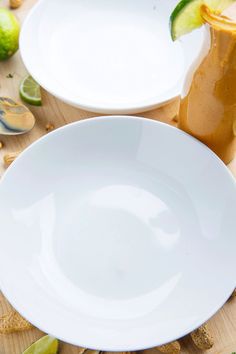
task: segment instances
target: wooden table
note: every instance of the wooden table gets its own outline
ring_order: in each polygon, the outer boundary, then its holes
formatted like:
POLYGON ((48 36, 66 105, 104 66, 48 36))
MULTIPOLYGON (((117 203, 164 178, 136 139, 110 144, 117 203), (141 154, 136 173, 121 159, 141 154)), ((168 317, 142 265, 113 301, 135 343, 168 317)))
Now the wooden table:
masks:
MULTIPOLYGON (((14 152, 23 149, 41 136, 46 134, 46 123, 53 123, 56 128, 65 124, 97 115, 92 113, 83 111, 69 106, 58 100, 46 92, 43 92, 43 107, 30 107, 36 117, 37 121, 35 128, 29 133, 25 135, 16 137, 0 137, 0 141, 4 142, 4 148, 0 150, 0 175, 4 174, 5 168, 2 159, 3 155, 9 152, 14 152)), ((181 353, 186 354, 208 353, 211 354, 231 354, 232 351, 236 351, 236 299, 228 302, 210 321, 210 327, 215 338, 215 346, 210 350, 206 352, 202 352, 196 348, 188 337, 181 340, 182 349, 181 353)), ((13 98, 19 100, 18 90, 19 82, 26 73, 26 71, 20 57, 20 53, 18 53, 8 61, 0 63, 0 96, 8 96, 13 98), (9 73, 13 74, 13 78, 6 78, 9 73)), ((9 335, 4 335, 0 336, 0 354, 20 354, 24 350, 33 342, 42 336, 42 332, 36 329, 20 333, 16 333, 9 335)), ((160 108, 153 111, 142 114, 143 116, 170 123, 173 119, 178 109, 178 99, 160 108)), ((25 16, 36 0, 25 0, 23 4, 19 9, 14 11, 22 22, 25 16)), ((76 347, 62 343, 60 354, 75 354, 79 352, 76 347)), ((7 312, 10 306, 5 298, 0 293, 0 315, 7 312)), ((236 159, 229 166, 236 177, 236 159)), ((3 0, 2 6, 8 6, 8 0, 3 0)))

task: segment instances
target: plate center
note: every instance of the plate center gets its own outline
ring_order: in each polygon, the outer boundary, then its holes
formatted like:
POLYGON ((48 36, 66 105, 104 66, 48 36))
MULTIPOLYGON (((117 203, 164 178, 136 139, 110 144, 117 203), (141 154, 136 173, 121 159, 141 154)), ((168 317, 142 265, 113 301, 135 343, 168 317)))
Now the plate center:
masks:
POLYGON ((67 211, 68 218, 65 225, 58 228, 55 240, 56 258, 64 275, 80 289, 96 296, 120 299, 135 297, 152 291, 165 281, 175 269, 163 269, 163 264, 168 262, 168 252, 177 242, 180 235, 179 224, 177 218, 164 202, 156 196, 145 190, 131 186, 112 185, 95 191, 81 200, 77 200, 67 211))

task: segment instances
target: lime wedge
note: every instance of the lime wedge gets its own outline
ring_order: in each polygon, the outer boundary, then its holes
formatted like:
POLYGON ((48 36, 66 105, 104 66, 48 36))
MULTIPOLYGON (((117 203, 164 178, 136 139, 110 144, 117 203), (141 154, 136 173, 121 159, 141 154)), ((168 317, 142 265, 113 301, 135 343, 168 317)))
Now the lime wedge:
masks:
POLYGON ((41 93, 39 84, 29 75, 30 76, 27 76, 21 81, 19 90, 21 99, 27 103, 31 104, 32 105, 38 106, 42 105, 41 97, 41 93))
POLYGON ((219 13, 221 12, 233 3, 236 0, 181 0, 177 5, 173 11, 170 17, 170 22, 171 36, 174 41, 183 35, 186 34, 199 27, 203 24, 203 20, 200 11, 201 7, 203 4, 207 5, 210 9, 212 11, 219 13))
POLYGON ((34 343, 27 349, 22 353, 24 354, 56 354, 58 351, 58 340, 53 337, 46 335, 34 343))

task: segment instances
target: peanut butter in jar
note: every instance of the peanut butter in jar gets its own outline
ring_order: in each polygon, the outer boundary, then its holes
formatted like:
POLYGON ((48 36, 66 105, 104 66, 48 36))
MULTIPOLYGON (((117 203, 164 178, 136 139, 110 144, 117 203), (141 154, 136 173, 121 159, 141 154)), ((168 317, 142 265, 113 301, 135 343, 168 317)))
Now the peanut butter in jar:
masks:
MULTIPOLYGON (((202 6, 201 12, 205 22, 206 37, 200 60, 198 59, 199 64, 188 73, 186 81, 178 118, 178 124, 179 128, 194 136, 207 145, 227 164, 233 159, 236 147, 236 22, 230 20, 225 16, 212 14, 206 6, 202 6)), ((229 15, 229 9, 226 14, 229 15)), ((236 11, 234 6, 233 12, 236 11)))

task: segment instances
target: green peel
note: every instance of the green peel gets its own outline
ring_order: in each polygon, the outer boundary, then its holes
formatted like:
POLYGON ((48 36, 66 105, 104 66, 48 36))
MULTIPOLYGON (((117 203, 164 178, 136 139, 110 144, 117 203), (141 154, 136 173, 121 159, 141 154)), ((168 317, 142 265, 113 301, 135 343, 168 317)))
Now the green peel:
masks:
POLYGON ((184 35, 202 26, 204 22, 200 12, 201 6, 204 4, 208 6, 210 10, 219 13, 221 12, 233 3, 236 0, 181 0, 177 5, 173 11, 170 17, 170 28, 172 40, 174 41, 184 35))
POLYGON ((59 347, 58 341, 57 339, 51 336, 47 335, 41 338, 30 346, 29 348, 25 350, 22 354, 57 354, 58 352, 58 345, 59 347))

